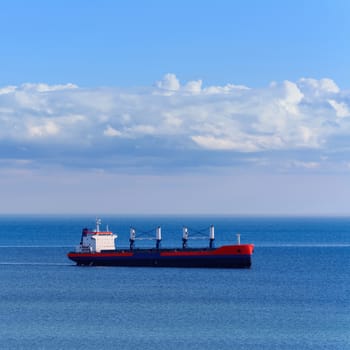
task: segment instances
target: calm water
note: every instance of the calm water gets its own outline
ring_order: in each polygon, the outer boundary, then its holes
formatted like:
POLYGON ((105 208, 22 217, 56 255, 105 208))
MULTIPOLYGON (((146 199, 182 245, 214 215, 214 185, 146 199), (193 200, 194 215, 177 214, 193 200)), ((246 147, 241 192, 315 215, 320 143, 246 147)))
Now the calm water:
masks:
MULTIPOLYGON (((234 241, 236 232, 241 232, 241 242, 253 242, 256 247, 251 270, 171 269, 95 267, 75 267, 66 257, 66 253, 78 243, 82 226, 93 226, 92 217, 0 217, 0 329, 1 349, 226 349, 350 349, 350 218, 284 218, 164 217, 104 217, 104 223, 109 223, 109 228, 119 235, 118 241, 121 246, 128 244, 128 231, 131 224, 140 230, 146 231, 161 224, 163 232, 163 246, 180 246, 183 223, 197 230, 215 224, 217 246, 234 241)), ((197 241, 191 244, 203 245, 207 242, 197 241)))

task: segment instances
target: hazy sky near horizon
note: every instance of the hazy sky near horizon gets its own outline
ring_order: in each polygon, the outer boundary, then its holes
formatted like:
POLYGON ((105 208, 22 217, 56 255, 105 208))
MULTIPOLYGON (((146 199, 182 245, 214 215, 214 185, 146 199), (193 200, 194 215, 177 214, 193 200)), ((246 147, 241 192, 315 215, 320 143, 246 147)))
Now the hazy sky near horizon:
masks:
POLYGON ((38 1, 12 0, 0 4, 0 188, 3 199, 0 203, 0 213, 169 214, 329 214, 350 214, 350 47, 347 42, 350 35, 350 2, 344 0, 326 1, 181 1, 38 1))

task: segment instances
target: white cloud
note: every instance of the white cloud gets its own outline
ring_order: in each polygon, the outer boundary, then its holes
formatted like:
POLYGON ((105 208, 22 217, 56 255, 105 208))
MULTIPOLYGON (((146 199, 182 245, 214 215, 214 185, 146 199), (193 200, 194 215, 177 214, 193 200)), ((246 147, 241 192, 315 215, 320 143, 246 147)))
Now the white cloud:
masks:
POLYGON ((297 83, 301 90, 304 92, 308 99, 322 98, 327 95, 339 94, 340 90, 336 83, 332 80, 327 78, 318 80, 310 78, 301 78, 297 83))
POLYGON ((11 93, 15 91, 17 87, 15 86, 5 86, 7 87, 0 88, 0 95, 5 94, 11 93))
POLYGON ((70 83, 61 85, 50 85, 42 83, 36 84, 29 83, 25 83, 20 87, 24 90, 40 92, 44 92, 57 91, 64 90, 75 89, 79 86, 70 83))
POLYGON ((232 139, 210 136, 203 136, 193 136, 192 139, 200 146, 207 149, 216 150, 232 150, 244 152, 248 152, 259 151, 259 149, 255 143, 248 140, 243 141, 241 140, 236 141, 232 139))
POLYGON ((175 74, 173 74, 169 73, 165 75, 161 81, 157 81, 156 84, 157 87, 161 89, 173 91, 176 91, 180 89, 180 83, 175 74))
POLYGON ((184 87, 184 91, 185 91, 196 94, 200 93, 202 88, 202 80, 197 80, 199 81, 191 81, 187 83, 184 87))
POLYGON ((224 86, 212 86, 206 87, 203 91, 208 94, 225 94, 230 93, 235 91, 244 90, 249 90, 249 88, 243 85, 240 85, 228 84, 224 86))
POLYGON ((291 114, 298 114, 298 105, 302 100, 304 96, 296 84, 288 81, 285 81, 283 85, 285 93, 285 96, 281 99, 280 103, 286 110, 288 112, 291 114))
POLYGON ((341 118, 348 117, 350 116, 350 113, 349 108, 345 102, 338 102, 334 100, 330 99, 329 101, 328 99, 329 104, 333 107, 336 112, 337 117, 341 118))
POLYGON ((104 131, 104 135, 111 137, 117 137, 122 135, 121 132, 114 128, 109 125, 108 125, 106 129, 104 131))
POLYGON ((53 121, 48 120, 43 123, 39 125, 29 125, 28 128, 28 132, 29 136, 34 138, 37 137, 43 137, 50 136, 58 134, 60 129, 59 128, 53 121))
POLYGON ((102 167, 112 165, 144 166, 156 161, 157 165, 185 163, 189 166, 200 166, 215 163, 230 165, 233 157, 247 157, 247 153, 255 153, 254 159, 263 151, 266 164, 270 164, 269 157, 285 162, 288 152, 299 155, 301 162, 311 162, 303 159, 308 152, 319 152, 317 163, 324 164, 319 160, 321 155, 336 154, 348 148, 348 140, 350 136, 349 110, 350 92, 341 91, 331 79, 301 79, 296 82, 286 81, 258 89, 232 84, 221 86, 207 86, 200 80, 185 82, 182 86, 175 74, 168 74, 153 87, 146 87, 141 89, 101 88, 82 89, 72 84, 63 85, 29 84, 0 88, 0 143, 12 148, 1 147, 11 158, 26 159, 34 158, 47 160, 52 153, 62 155, 56 162, 89 164, 91 153, 99 152, 102 167), (39 139, 41 149, 33 148, 39 139))
POLYGON ((294 161, 290 163, 291 168, 292 167, 296 167, 308 169, 316 169, 320 167, 320 163, 318 162, 306 162, 298 161, 294 161))
POLYGON ((151 135, 156 134, 156 129, 155 127, 151 125, 146 125, 140 124, 135 126, 130 129, 130 132, 135 135, 136 134, 143 135, 141 136, 147 135, 151 135))

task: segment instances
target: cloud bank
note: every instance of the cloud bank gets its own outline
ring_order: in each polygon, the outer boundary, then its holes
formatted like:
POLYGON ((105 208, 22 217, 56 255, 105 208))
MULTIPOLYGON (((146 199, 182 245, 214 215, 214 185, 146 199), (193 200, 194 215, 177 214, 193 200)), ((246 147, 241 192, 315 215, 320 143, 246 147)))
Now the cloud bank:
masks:
POLYGON ((116 171, 181 171, 186 169, 255 167, 285 171, 300 169, 307 171, 330 171, 349 170, 348 154, 350 131, 350 92, 341 90, 332 79, 315 79, 303 78, 297 81, 274 82, 264 88, 251 88, 241 85, 207 86, 200 80, 181 83, 174 74, 167 74, 151 87, 129 89, 121 88, 81 88, 72 84, 61 85, 31 84, 0 87, 0 167, 26 167, 57 166, 67 168, 86 168, 116 171))

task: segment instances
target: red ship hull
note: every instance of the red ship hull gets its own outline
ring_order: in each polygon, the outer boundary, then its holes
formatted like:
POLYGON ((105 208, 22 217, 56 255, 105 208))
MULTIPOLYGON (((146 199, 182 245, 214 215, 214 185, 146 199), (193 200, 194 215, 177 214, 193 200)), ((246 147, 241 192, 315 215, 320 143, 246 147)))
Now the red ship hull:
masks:
POLYGON ((68 257, 79 265, 94 266, 134 266, 157 267, 193 267, 216 268, 250 268, 254 245, 250 244, 244 244, 240 245, 232 245, 215 248, 158 249, 141 249, 105 251, 93 253, 84 253, 72 252, 68 253, 68 257))

